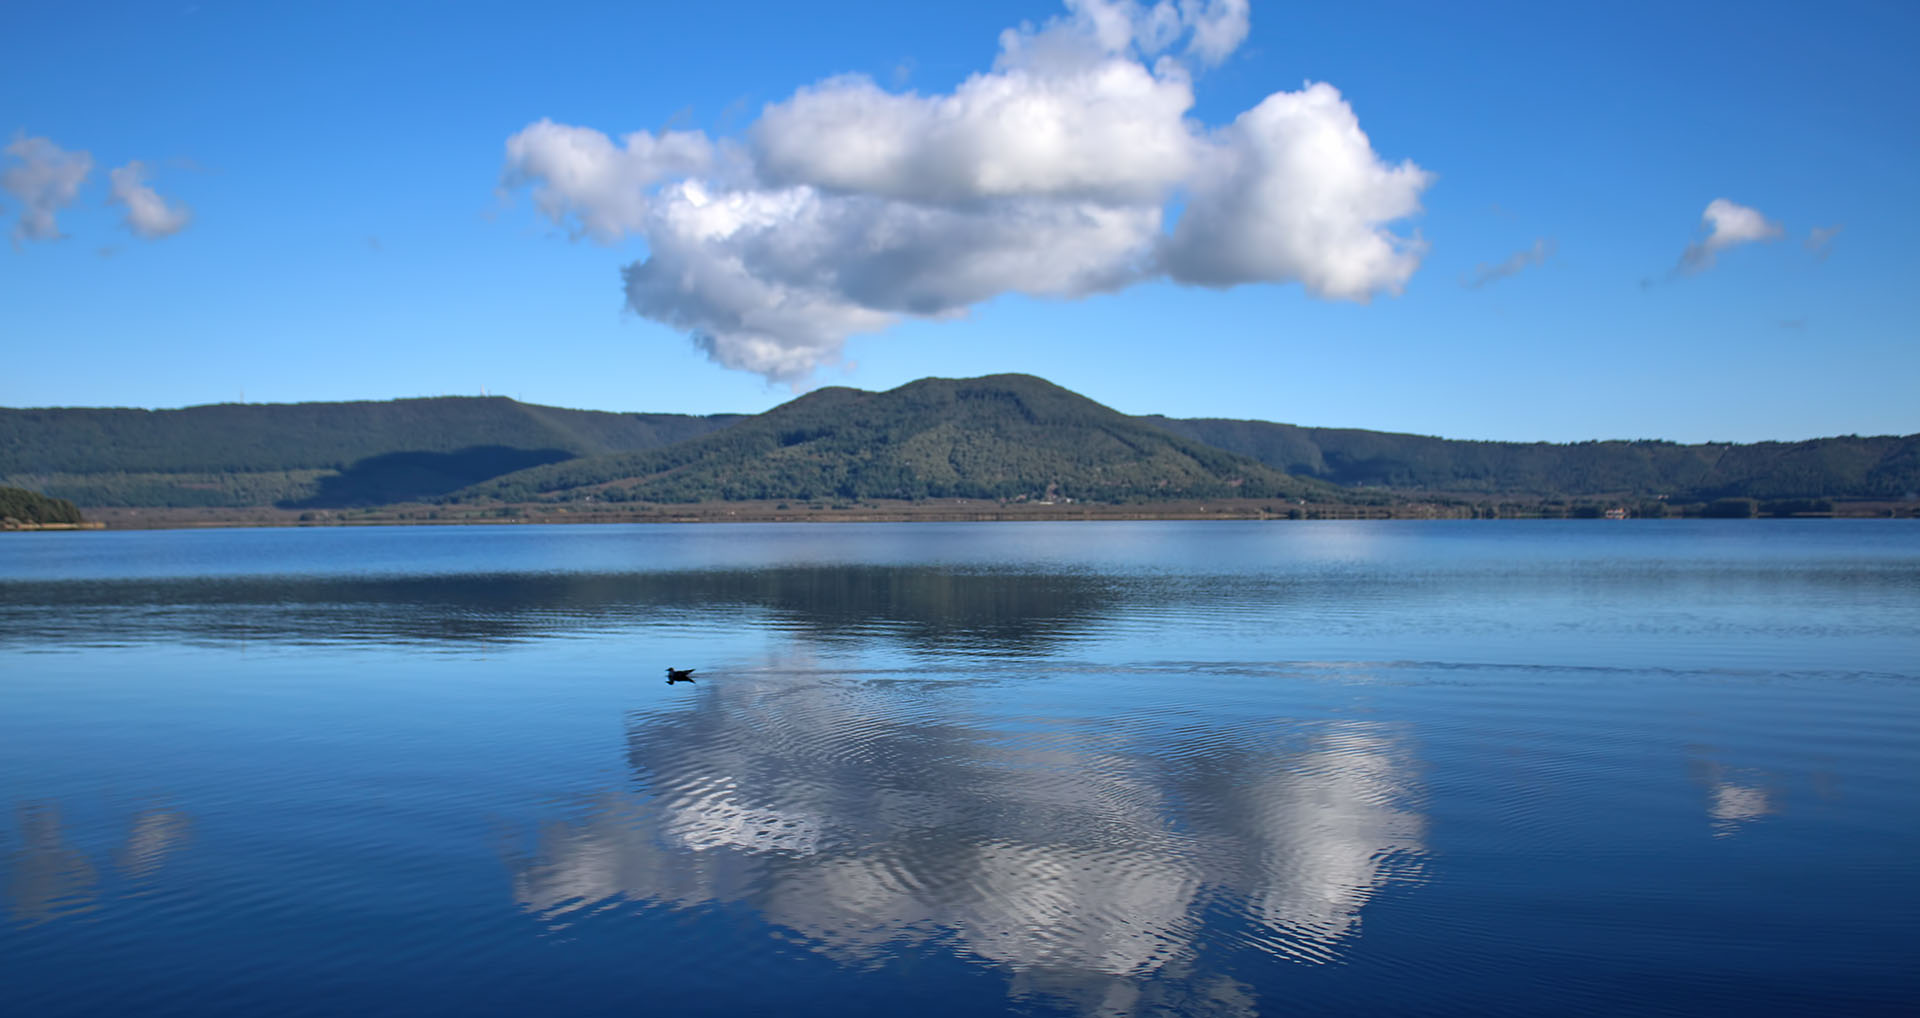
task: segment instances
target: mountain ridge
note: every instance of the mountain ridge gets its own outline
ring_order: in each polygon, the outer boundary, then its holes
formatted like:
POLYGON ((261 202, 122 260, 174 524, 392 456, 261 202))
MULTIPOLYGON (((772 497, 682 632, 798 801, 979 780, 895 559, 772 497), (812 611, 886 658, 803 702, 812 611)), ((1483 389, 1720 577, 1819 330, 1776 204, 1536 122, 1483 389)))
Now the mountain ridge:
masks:
POLYGON ((446 397, 294 404, 215 404, 171 410, 112 408, 0 408, 0 482, 90 506, 349 506, 493 495, 558 500, 566 476, 584 486, 607 485, 615 498, 939 497, 962 490, 979 497, 1149 498, 1179 492, 1213 498, 1239 493, 1345 501, 1435 492, 1471 497, 1768 498, 1906 499, 1920 488, 1920 436, 1849 436, 1749 444, 1611 440, 1568 443, 1481 441, 1247 420, 1126 415, 1032 375, 995 375, 972 379, 921 379, 882 393, 838 386, 817 389, 759 415, 616 413, 525 404, 505 397, 446 397), (744 471, 742 456, 766 461, 744 471))
POLYGON ((1818 497, 1907 498, 1920 486, 1920 436, 1837 436, 1788 442, 1682 444, 1660 440, 1595 440, 1573 443, 1475 441, 1353 429, 1314 428, 1260 421, 1147 417, 1160 426, 1294 474, 1349 487, 1366 486, 1485 495, 1540 494, 1664 496, 1693 500, 1745 497, 1773 499, 1818 497))
POLYGON ((1007 498, 1056 494, 1064 498, 1337 496, 1331 486, 1297 480, 1256 461, 1182 438, 1031 375, 997 375, 971 379, 922 379, 881 393, 841 387, 822 388, 716 433, 663 448, 532 467, 456 492, 453 497, 522 500, 686 501, 835 498, 1007 498))
POLYGON ((119 408, 0 408, 0 482, 57 495, 86 505, 170 506, 367 504, 436 496, 463 485, 541 461, 666 445, 725 427, 742 415, 623 414, 541 406, 496 396, 279 404, 214 404, 170 410, 119 408))

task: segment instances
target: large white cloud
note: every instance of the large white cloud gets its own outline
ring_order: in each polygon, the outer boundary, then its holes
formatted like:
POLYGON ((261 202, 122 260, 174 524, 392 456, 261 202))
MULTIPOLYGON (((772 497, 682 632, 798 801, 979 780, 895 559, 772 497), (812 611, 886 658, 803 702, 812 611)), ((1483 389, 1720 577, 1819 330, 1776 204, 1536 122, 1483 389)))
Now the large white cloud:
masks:
POLYGON ((574 219, 580 231, 606 242, 645 229, 649 190, 666 179, 702 173, 713 164, 713 145, 698 132, 667 132, 658 136, 643 131, 630 134, 618 145, 596 129, 560 125, 544 118, 518 132, 507 142, 507 163, 503 187, 531 186, 536 205, 556 222, 574 219))
POLYGON ((111 186, 111 201, 126 206, 124 224, 140 237, 155 239, 173 234, 184 228, 191 221, 191 212, 184 204, 170 204, 145 183, 146 166, 137 160, 109 171, 111 186))
POLYGON ((710 192, 697 182, 687 182, 659 196, 645 230, 651 257, 625 269, 628 304, 642 315, 688 331, 714 361, 793 382, 836 358, 847 335, 883 330, 905 314, 943 316, 1007 291, 1067 297, 1120 288, 1147 275, 1159 221, 1159 208, 1029 200, 1001 202, 990 213, 856 196, 839 196, 808 187, 710 192))
POLYGON ((1190 183, 1191 199, 1165 250, 1166 269, 1178 281, 1214 286, 1298 280, 1316 295, 1364 301, 1375 291, 1397 292, 1417 268, 1425 245, 1395 235, 1382 225, 1414 214, 1430 175, 1410 162, 1386 166, 1373 151, 1352 110, 1332 85, 1312 84, 1300 91, 1273 94, 1208 140, 1201 170, 1190 183))
POLYGON ((0 173, 0 186, 22 205, 11 236, 16 244, 23 240, 53 240, 62 236, 57 226, 56 213, 75 201, 81 183, 92 169, 93 161, 89 152, 63 150, 47 138, 18 136, 5 148, 5 153, 18 162, 0 173))
POLYGON ((863 77, 841 77, 799 91, 791 100, 769 105, 751 131, 756 165, 770 181, 916 202, 967 203, 996 198, 1036 197, 1158 204, 1168 189, 1190 173, 1196 153, 1184 116, 1194 99, 1184 74, 1157 75, 1137 62, 1116 57, 1060 73, 1017 68, 972 76, 950 95, 929 97, 888 93, 863 77))
POLYGON ((1708 234, 1704 239, 1688 246, 1681 256, 1681 267, 1688 272, 1702 271, 1713 266, 1720 251, 1739 245, 1776 239, 1784 234, 1780 224, 1768 219, 1756 209, 1738 204, 1724 198, 1718 198, 1711 201, 1701 217, 1708 234))
POLYGON ((539 211, 578 234, 609 243, 631 235, 644 239, 649 256, 625 269, 628 305, 639 314, 687 331, 712 360, 792 383, 839 359, 847 336, 886 329, 904 316, 949 316, 1004 292, 1069 299, 1161 277, 1204 286, 1298 282, 1318 296, 1357 300, 1400 290, 1419 264, 1423 246, 1390 228, 1416 211, 1430 175, 1412 164, 1381 161, 1340 92, 1323 83, 1274 94, 1230 124, 1214 130, 1188 116, 1195 100, 1190 66, 1225 60, 1247 35, 1246 0, 1069 0, 1065 16, 1003 32, 995 65, 939 95, 888 92, 861 75, 828 78, 767 106, 741 142, 714 141, 697 132, 630 134, 617 143, 597 130, 541 120, 508 139, 503 185, 530 188, 539 211), (1185 206, 1170 231, 1167 219, 1178 202, 1185 206))

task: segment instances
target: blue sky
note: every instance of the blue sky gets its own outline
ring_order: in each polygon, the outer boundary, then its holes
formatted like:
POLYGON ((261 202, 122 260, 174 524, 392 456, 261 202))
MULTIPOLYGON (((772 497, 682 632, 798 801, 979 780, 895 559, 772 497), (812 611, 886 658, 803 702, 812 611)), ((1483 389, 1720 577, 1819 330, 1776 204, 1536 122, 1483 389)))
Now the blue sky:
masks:
POLYGON ((799 4, 58 4, 11 5, 9 58, 0 65, 0 180, 1 405, 176 406, 489 393, 581 409, 759 412, 817 384, 883 389, 925 376, 1032 372, 1128 413, 1233 417, 1490 439, 1754 440, 1920 431, 1920 258, 1916 258, 1920 6, 1905 3, 1293 4, 1199 0, 1164 6, 1119 3, 799 4), (1057 113, 1068 135, 1042 145, 1012 112, 1057 113))

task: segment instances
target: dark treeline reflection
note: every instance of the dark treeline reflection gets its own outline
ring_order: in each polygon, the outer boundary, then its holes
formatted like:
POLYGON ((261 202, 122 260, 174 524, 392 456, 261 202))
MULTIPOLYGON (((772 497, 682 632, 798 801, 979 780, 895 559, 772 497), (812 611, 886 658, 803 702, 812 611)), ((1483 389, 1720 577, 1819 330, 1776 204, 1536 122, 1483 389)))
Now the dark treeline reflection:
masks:
POLYGON ((516 640, 661 623, 696 623, 756 612, 755 623, 823 639, 885 636, 914 647, 1015 652, 1035 650, 1082 633, 1122 605, 1176 596, 1177 586, 1090 575, 975 572, 911 566, 798 566, 773 569, 636 573, 565 573, 379 577, 241 577, 0 583, 0 644, 103 644, 158 641, 365 641, 457 644, 516 640))
POLYGON ((557 930, 587 920, 619 901, 668 906, 743 905, 827 957, 856 966, 879 964, 912 950, 942 950, 1008 971, 1014 995, 1039 994, 1092 1013, 1259 1013, 1258 989, 1228 976, 1236 952, 1315 965, 1340 960, 1357 937, 1364 905, 1388 883, 1417 876, 1425 851, 1414 758, 1404 725, 1352 720, 1276 720, 1249 726, 1196 715, 1170 720, 1159 710, 1097 712, 1058 719, 1000 714, 986 685, 899 686, 823 682, 716 684, 682 707, 632 716, 626 748, 634 784, 569 809, 508 858, 517 905, 557 930))

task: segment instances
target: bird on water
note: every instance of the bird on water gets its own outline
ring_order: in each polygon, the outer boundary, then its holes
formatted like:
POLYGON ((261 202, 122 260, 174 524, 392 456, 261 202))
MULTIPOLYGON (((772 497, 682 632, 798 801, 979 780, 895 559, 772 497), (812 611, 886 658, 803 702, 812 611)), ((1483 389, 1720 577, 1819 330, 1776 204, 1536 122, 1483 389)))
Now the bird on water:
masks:
POLYGON ((669 666, 666 670, 667 674, 666 684, 671 684, 683 681, 690 683, 694 681, 691 675, 696 669, 676 669, 669 666))

